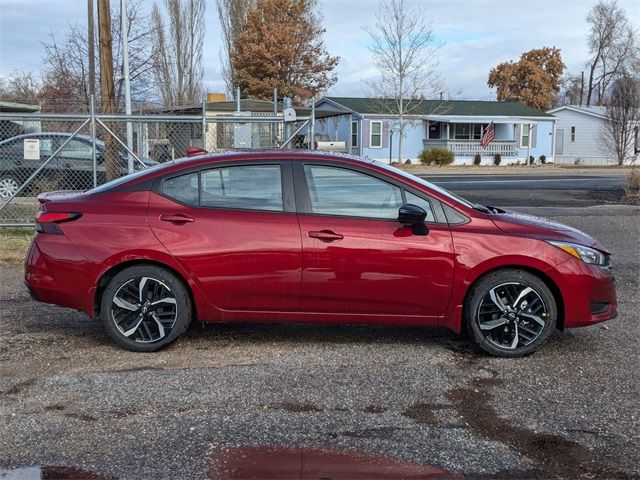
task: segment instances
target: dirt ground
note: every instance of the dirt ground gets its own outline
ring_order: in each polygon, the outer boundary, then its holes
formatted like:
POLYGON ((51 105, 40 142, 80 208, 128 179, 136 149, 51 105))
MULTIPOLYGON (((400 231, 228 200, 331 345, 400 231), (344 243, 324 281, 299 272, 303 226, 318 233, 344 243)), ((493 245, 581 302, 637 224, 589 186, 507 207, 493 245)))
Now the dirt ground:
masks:
MULTIPOLYGON (((112 345, 100 325, 79 312, 32 302, 22 284, 22 267, 16 253, 28 240, 28 234, 17 234, 0 240, 0 479, 19 478, 234 478, 227 467, 239 464, 251 472, 251 459, 281 459, 280 472, 298 456, 325 469, 338 464, 378 471, 385 465, 400 478, 412 472, 439 472, 437 478, 640 478, 638 406, 640 402, 640 208, 627 206, 529 210, 588 231, 612 250, 620 305, 620 317, 604 324, 557 333, 541 351, 522 359, 503 360, 489 357, 448 331, 417 328, 303 325, 192 325, 186 335, 171 347, 153 354, 132 353, 112 345)), ((343 472, 326 473, 326 478, 354 478, 343 472)), ((275 478, 276 473, 263 471, 262 478, 275 478)))

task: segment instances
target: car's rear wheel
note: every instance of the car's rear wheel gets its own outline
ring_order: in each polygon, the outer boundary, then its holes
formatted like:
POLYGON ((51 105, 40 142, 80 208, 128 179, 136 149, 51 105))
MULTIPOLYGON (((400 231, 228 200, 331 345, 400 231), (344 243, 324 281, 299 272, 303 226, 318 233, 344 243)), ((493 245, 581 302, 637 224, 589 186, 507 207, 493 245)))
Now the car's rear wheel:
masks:
POLYGON ((526 271, 511 269, 506 269, 489 274, 474 285, 468 297, 465 307, 465 320, 467 328, 478 345, 487 352, 493 355, 503 357, 518 357, 532 353, 545 343, 554 331, 557 320, 557 306, 555 298, 546 284, 538 277, 526 271))
POLYGON ((192 314, 191 300, 186 288, 180 279, 166 269, 156 266, 142 265, 127 268, 114 276, 104 291, 101 302, 101 319, 110 337, 117 343, 127 349, 135 351, 154 351, 168 345, 185 332, 190 322, 192 314))
POLYGON ((0 198, 8 199, 12 196, 17 192, 19 188, 19 184, 17 179, 12 175, 6 174, 2 173, 4 174, 0 174, 0 198))

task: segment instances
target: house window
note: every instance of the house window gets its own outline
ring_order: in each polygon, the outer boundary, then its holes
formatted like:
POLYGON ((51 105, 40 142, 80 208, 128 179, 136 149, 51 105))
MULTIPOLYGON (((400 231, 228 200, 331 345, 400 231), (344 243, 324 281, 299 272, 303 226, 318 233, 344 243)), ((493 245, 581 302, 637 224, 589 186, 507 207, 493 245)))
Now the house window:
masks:
POLYGON ((636 126, 634 129, 634 153, 636 154, 640 153, 640 127, 636 126))
POLYGON ((470 124, 463 124, 459 123, 461 124, 454 124, 454 139, 459 140, 466 140, 470 139, 470 124))
POLYGON ((529 147, 530 137, 530 125, 528 124, 522 124, 521 127, 521 139, 520 146, 523 147, 529 147))
POLYGON ((382 121, 371 121, 370 138, 370 148, 382 148, 382 121))
POLYGON ((570 140, 571 142, 575 142, 576 138, 576 127, 574 126, 571 127, 570 140))
POLYGON ((476 140, 481 140, 488 126, 488 124, 473 124, 473 139, 476 140))
POLYGON ((353 148, 357 148, 358 146, 358 122, 356 121, 352 121, 351 124, 351 147, 353 148))

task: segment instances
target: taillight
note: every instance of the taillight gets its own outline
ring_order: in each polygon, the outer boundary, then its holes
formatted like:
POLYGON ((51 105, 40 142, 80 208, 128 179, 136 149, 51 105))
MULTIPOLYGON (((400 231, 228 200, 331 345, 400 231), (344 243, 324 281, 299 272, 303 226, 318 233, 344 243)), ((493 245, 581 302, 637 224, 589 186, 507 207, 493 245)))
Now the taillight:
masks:
POLYGON ((36 231, 42 233, 57 234, 61 234, 63 233, 59 226, 60 223, 70 222, 76 220, 82 216, 82 214, 77 212, 54 212, 40 211, 35 215, 36 227, 36 231))

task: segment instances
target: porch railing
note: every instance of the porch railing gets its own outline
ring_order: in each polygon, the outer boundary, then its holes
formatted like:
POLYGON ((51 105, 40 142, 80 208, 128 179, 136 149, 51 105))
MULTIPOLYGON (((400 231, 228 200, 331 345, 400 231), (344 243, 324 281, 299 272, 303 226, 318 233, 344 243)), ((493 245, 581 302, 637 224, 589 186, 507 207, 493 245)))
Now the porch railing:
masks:
POLYGON ((517 142, 514 140, 492 140, 487 147, 483 148, 480 144, 480 140, 460 140, 438 139, 423 139, 423 144, 424 148, 435 147, 442 147, 447 149, 453 151, 455 156, 474 156, 478 153, 483 156, 488 155, 500 154, 505 157, 517 155, 517 142))

